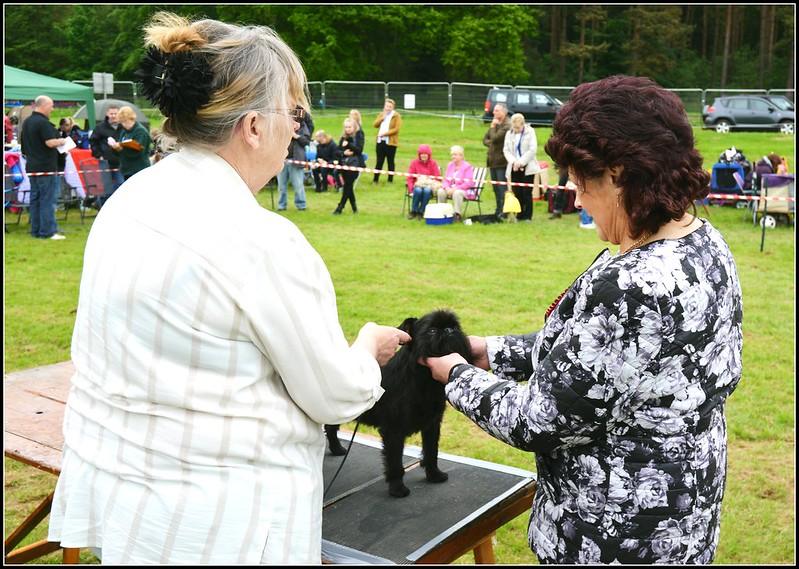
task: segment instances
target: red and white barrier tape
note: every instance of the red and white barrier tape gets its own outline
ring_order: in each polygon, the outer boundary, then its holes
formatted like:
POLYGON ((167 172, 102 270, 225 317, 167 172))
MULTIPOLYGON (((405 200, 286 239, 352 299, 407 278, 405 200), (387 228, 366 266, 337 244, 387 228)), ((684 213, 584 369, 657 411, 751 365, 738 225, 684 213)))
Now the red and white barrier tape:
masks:
MULTIPOLYGON (((285 162, 305 166, 321 167, 360 172, 384 174, 391 176, 409 177, 410 176, 423 176, 440 181, 447 179, 452 182, 462 181, 467 179, 455 177, 453 178, 387 170, 380 170, 371 168, 348 166, 340 164, 334 164, 328 163, 325 167, 317 162, 300 161, 286 158, 285 162)), ((781 201, 796 201, 793 197, 770 196, 763 198, 759 196, 747 196, 736 194, 714 194, 706 196, 711 199, 724 199, 758 201, 762 199, 781 201)), ((541 187, 547 189, 564 189, 570 191, 575 191, 575 188, 567 186, 514 182, 505 182, 486 179, 485 182, 493 185, 527 187, 541 187)))
MULTIPOLYGON (((22 174, 25 177, 52 176, 55 175, 63 175, 63 172, 34 172, 30 173, 26 172, 22 174)), ((114 172, 119 171, 119 168, 115 168, 113 169, 83 170, 76 170, 80 174, 87 173, 110 172, 114 172)), ((20 175, 20 174, 7 173, 3 175, 6 177, 12 177, 20 175)))

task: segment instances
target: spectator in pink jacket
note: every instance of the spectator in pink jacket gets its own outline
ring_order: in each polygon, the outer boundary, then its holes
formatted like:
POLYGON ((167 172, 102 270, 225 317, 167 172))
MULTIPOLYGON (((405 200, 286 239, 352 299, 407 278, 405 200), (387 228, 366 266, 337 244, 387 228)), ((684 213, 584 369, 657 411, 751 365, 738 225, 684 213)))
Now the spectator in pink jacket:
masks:
POLYGON ((438 190, 437 201, 440 203, 446 202, 447 198, 452 198, 455 215, 455 221, 460 221, 461 217, 462 207, 464 199, 475 199, 477 191, 473 186, 473 166, 465 160, 463 147, 456 145, 451 147, 450 151, 452 160, 447 166, 446 175, 442 185, 442 188, 438 190))
POLYGON ((431 177, 441 177, 440 169, 436 161, 432 159, 432 154, 431 147, 425 143, 418 146, 417 159, 412 160, 408 170, 407 184, 408 194, 412 196, 411 210, 407 219, 422 219, 424 210, 432 195, 433 188, 436 184, 436 180, 431 177))

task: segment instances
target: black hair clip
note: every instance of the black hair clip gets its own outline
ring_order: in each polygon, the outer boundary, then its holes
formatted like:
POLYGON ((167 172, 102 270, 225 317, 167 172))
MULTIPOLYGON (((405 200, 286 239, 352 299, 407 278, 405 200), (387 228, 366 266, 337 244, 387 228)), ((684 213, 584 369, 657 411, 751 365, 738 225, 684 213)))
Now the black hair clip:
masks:
POLYGON ((150 47, 141 62, 135 75, 142 85, 142 94, 167 117, 179 115, 195 115, 198 109, 210 101, 213 75, 209 63, 204 55, 188 51, 165 53, 154 47, 150 47))

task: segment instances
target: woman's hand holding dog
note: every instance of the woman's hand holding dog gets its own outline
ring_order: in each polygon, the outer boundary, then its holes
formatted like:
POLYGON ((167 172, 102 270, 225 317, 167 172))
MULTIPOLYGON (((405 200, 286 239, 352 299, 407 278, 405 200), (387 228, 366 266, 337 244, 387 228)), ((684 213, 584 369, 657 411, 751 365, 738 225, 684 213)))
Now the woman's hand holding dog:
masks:
POLYGON ((395 354, 399 346, 409 342, 412 338, 404 331, 394 327, 379 325, 373 322, 368 322, 361 329, 353 345, 359 345, 365 349, 374 356, 380 366, 385 365, 395 354))
MULTIPOLYGON (((433 357, 420 360, 419 363, 430 368, 432 376, 436 381, 445 384, 449 381, 449 374, 454 366, 463 363, 468 363, 462 356, 456 353, 454 353, 440 357, 433 357)), ((468 336, 470 347, 474 361, 474 365, 482 369, 488 370, 489 366, 487 354, 487 345, 484 337, 474 336, 468 336)))
POLYGON ((430 368, 433 379, 445 385, 449 382, 449 374, 453 367, 459 364, 468 363, 464 357, 457 353, 452 353, 447 355, 439 357, 432 357, 424 359, 420 359, 419 363, 430 368))

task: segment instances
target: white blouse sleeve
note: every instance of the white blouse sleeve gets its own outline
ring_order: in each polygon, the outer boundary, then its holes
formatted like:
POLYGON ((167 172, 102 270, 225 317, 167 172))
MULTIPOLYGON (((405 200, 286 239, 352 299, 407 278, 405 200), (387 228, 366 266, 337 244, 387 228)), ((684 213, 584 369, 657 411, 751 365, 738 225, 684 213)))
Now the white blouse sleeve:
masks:
POLYGON ((310 417, 318 423, 338 424, 350 421, 373 406, 383 393, 380 368, 374 357, 362 348, 349 346, 339 323, 334 288, 329 274, 321 258, 295 227, 277 243, 271 244, 262 259, 257 260, 243 298, 249 305, 242 307, 249 320, 253 342, 261 350, 280 376, 292 400, 310 417))
POLYGON ((513 130, 508 130, 505 137, 503 148, 503 153, 508 164, 512 164, 515 160, 515 155, 513 151, 513 130))

